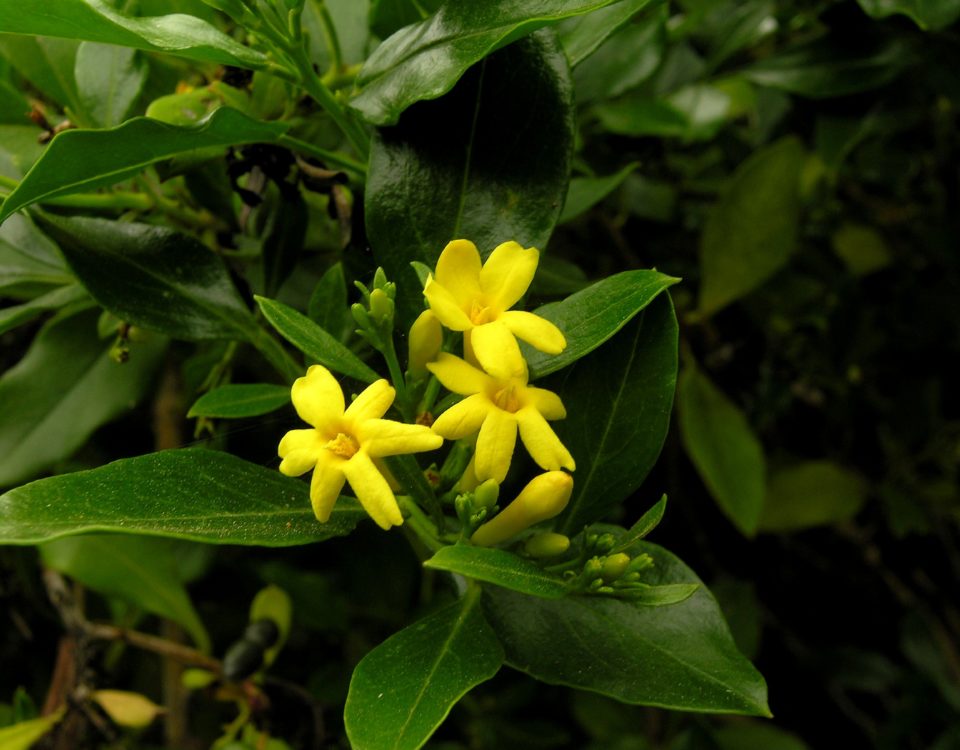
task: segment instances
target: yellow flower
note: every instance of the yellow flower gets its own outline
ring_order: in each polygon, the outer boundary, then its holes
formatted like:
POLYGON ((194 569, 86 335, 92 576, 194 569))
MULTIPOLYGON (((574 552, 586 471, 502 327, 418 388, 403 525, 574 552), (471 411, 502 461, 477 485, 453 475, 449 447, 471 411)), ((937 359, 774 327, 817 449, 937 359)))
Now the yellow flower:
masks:
POLYGON ((433 313, 449 329, 464 332, 464 344, 468 352, 472 350, 477 360, 486 371, 507 378, 519 374, 523 362, 516 338, 522 339, 544 353, 559 354, 566 346, 565 337, 555 325, 532 313, 509 310, 526 292, 533 279, 540 256, 536 248, 523 249, 517 242, 507 242, 497 246, 482 266, 479 252, 471 241, 460 239, 451 242, 445 247, 437 263, 435 277, 429 277, 423 292, 433 313))
POLYGON ((478 481, 493 479, 499 483, 503 481, 509 468, 519 427, 520 438, 536 463, 546 470, 575 469, 575 461, 546 421, 565 418, 566 413, 560 398, 553 392, 528 385, 525 363, 518 375, 508 378, 496 378, 449 353, 441 353, 435 362, 427 364, 428 368, 448 390, 468 397, 441 413, 432 427, 437 434, 449 439, 459 439, 479 432, 473 465, 478 481))
POLYGON ((550 471, 536 477, 528 483, 514 501, 499 513, 490 521, 478 528, 471 538, 472 543, 481 546, 491 546, 504 541, 535 524, 558 515, 566 506, 571 496, 573 488, 573 477, 561 471, 550 471))
POLYGON ((316 517, 323 522, 328 520, 345 481, 349 484, 366 511, 377 524, 385 530, 404 521, 387 479, 375 463, 375 459, 387 456, 431 450, 441 447, 442 438, 427 427, 381 419, 394 401, 395 391, 386 380, 379 380, 369 386, 345 409, 344 395, 334 376, 324 366, 314 365, 308 369, 306 376, 297 379, 292 387, 292 400, 299 416, 314 428, 289 431, 280 442, 278 452, 282 460, 279 471, 289 476, 299 476, 313 469, 310 496, 316 517))

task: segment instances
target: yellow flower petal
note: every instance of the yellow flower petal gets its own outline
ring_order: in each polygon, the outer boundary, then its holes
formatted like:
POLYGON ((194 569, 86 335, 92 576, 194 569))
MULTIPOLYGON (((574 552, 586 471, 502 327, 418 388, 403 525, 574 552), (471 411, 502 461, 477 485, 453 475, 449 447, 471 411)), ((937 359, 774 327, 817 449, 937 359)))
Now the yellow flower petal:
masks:
POLYGON ((435 274, 436 282, 446 289, 459 304, 461 309, 468 307, 480 294, 481 257, 474 243, 464 239, 457 239, 447 244, 437 261, 435 274))
POLYGON ((526 377, 526 365, 516 340, 505 324, 499 320, 475 327, 471 332, 471 344, 476 358, 485 371, 499 380, 526 377))
POLYGON ((357 432, 363 448, 370 456, 379 457, 434 450, 442 445, 443 439, 440 435, 433 432, 430 427, 400 423, 395 421, 379 419, 370 419, 358 424, 357 432))
POLYGON ((495 408, 491 409, 480 430, 475 453, 475 474, 481 482, 491 478, 501 484, 508 472, 517 436, 517 421, 513 414, 495 408))
POLYGON ((472 543, 482 546, 488 546, 502 542, 535 524, 556 516, 565 508, 571 496, 573 488, 573 480, 570 475, 559 471, 550 471, 536 477, 526 485, 517 498, 492 519, 477 530, 470 539, 472 543))
POLYGON ((561 331, 552 323, 541 317, 529 312, 521 311, 509 311, 501 314, 499 319, 503 322, 513 335, 531 345, 539 351, 549 354, 558 354, 566 348, 566 341, 561 331))
POLYGON ((394 389, 386 379, 380 379, 369 386, 356 397, 343 415, 348 419, 357 422, 370 419, 376 419, 382 417, 393 403, 396 393, 394 389))
POLYGON ((559 396, 553 392, 548 390, 530 386, 525 389, 524 396, 526 403, 534 408, 548 420, 554 420, 566 418, 566 410, 559 396))
POLYGON ((308 370, 306 375, 296 380, 291 388, 291 398, 298 415, 309 424, 320 429, 341 418, 344 412, 344 401, 342 389, 332 374, 323 365, 313 365, 308 370))
POLYGON ((438 379, 443 386, 452 392, 462 395, 469 395, 484 391, 492 381, 488 375, 460 358, 447 353, 440 353, 435 362, 430 363, 426 366, 438 379))
POLYGON ((343 469, 344 461, 333 456, 328 452, 322 452, 317 462, 311 482, 310 493, 311 502, 317 519, 322 522, 328 521, 344 484, 345 478, 343 469))
POLYGON ((459 439, 478 432, 487 416, 494 407, 486 396, 482 394, 474 394, 444 411, 433 423, 432 428, 435 433, 451 440, 459 439))
POLYGON ((528 407, 517 412, 516 417, 519 427, 521 440, 536 463, 542 468, 553 471, 563 468, 573 471, 575 467, 574 459, 544 418, 536 409, 528 407))
POLYGON ((525 249, 514 240, 500 245, 490 254, 480 273, 480 287, 488 303, 497 306, 501 312, 509 309, 525 294, 535 274, 540 254, 536 248, 525 249))
POLYGON ((283 459, 278 470, 288 476, 300 476, 314 467, 324 443, 320 434, 316 429, 300 429, 287 432, 278 446, 278 455, 283 459))
POLYGON ((471 328, 473 324, 467 314, 460 306, 457 299, 445 287, 429 276, 423 293, 431 309, 443 325, 451 330, 462 331, 471 328))
POLYGON ((357 498, 368 514, 381 528, 386 529, 403 523, 403 519, 392 491, 387 481, 377 469, 370 457, 363 451, 361 451, 343 464, 342 469, 345 476, 357 498))

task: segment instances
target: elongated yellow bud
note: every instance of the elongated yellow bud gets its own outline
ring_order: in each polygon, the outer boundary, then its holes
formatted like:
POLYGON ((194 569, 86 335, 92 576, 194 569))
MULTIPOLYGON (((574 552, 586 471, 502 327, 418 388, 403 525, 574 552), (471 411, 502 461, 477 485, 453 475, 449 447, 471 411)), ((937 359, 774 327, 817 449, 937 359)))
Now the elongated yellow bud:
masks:
POLYGON ((553 517, 560 513, 566 506, 572 494, 573 484, 572 476, 562 471, 550 471, 536 477, 528 483, 514 501, 490 521, 479 528, 471 538, 471 542, 480 546, 491 546, 504 541, 535 524, 553 517))
POLYGON ((554 557, 564 553, 570 548, 570 540, 567 536, 553 532, 542 532, 533 535, 526 542, 524 548, 525 552, 532 557, 537 558, 545 558, 554 557))
POLYGON ((431 310, 424 310, 416 320, 411 327, 409 334, 409 363, 408 370, 414 377, 424 377, 427 373, 426 365, 435 360, 440 351, 442 344, 442 326, 431 310))

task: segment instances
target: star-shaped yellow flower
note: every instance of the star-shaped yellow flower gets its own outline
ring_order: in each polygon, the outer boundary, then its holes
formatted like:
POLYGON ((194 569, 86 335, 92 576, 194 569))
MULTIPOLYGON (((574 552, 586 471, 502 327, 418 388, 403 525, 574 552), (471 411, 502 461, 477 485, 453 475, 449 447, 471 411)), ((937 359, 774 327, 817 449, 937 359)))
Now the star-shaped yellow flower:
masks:
POLYGON ((314 428, 290 430, 280 442, 278 452, 282 460, 279 471, 289 476, 300 476, 313 468, 310 496, 316 516, 322 523, 328 520, 344 483, 348 482, 365 510, 378 525, 385 529, 404 522, 389 482, 373 460, 381 457, 432 450, 441 447, 442 438, 427 427, 381 419, 394 401, 395 391, 386 380, 379 380, 369 386, 345 409, 344 395, 338 382, 326 368, 315 364, 292 385, 292 400, 299 416, 314 428))
POLYGON ((502 483, 509 468, 519 428, 520 437, 535 462, 545 470, 575 469, 574 459, 546 421, 565 418, 565 409, 559 397, 553 392, 527 385, 528 375, 525 364, 518 375, 507 378, 498 378, 478 369, 458 357, 442 352, 435 361, 426 366, 448 390, 467 397, 441 414, 431 427, 437 434, 449 439, 459 439, 479 432, 474 458, 474 470, 479 481, 491 479, 502 483))
POLYGON ((472 352, 485 370, 499 377, 519 376, 522 366, 522 358, 516 339, 522 339, 544 353, 559 354, 567 346, 564 336, 555 325, 532 313, 510 310, 524 295, 533 279, 539 259, 538 249, 525 249, 515 241, 500 244, 482 265, 480 255, 475 245, 468 240, 458 239, 447 244, 437 262, 435 276, 429 277, 423 292, 434 314, 449 329, 464 332, 465 349, 472 352))

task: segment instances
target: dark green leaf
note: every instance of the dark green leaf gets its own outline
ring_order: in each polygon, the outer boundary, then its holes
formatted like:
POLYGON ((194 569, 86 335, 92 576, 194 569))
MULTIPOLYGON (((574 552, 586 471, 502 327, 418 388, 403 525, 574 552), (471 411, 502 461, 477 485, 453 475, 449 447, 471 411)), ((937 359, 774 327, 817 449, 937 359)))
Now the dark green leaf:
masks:
POLYGON ((195 60, 256 69, 266 67, 267 57, 236 42, 202 19, 183 14, 141 18, 131 18, 118 13, 104 0, 58 0, 54 3, 43 0, 22 0, 16 3, 0 2, 0 30, 24 35, 59 37, 97 42, 152 51, 165 52, 195 60))
POLYGON ((567 409, 568 418, 555 424, 556 431, 577 462, 573 495, 558 524, 558 531, 569 534, 576 532, 621 502, 640 486, 658 456, 668 429, 676 380, 678 330, 672 304, 668 295, 661 295, 657 300, 594 353, 546 381, 544 386, 561 394, 567 409))
POLYGON ((229 107, 221 107, 196 126, 176 126, 145 117, 134 118, 117 127, 103 130, 68 130, 55 137, 40 159, 0 206, 0 223, 12 213, 33 203, 54 197, 114 184, 134 175, 156 162, 202 149, 278 140, 287 128, 285 124, 259 122, 229 107), (92 153, 99 154, 97 159, 89 158, 92 153))
POLYGON ((629 22, 631 18, 646 6, 651 4, 651 0, 625 0, 592 12, 584 17, 565 20, 558 25, 558 35, 573 69, 594 52, 611 36, 629 22))
MULTIPOLYGON (((85 109, 79 97, 74 76, 74 69, 78 46, 78 42, 61 39, 31 38, 0 33, 0 52, 20 74, 50 100, 71 110, 73 116, 83 121, 85 117, 85 109)), ((0 4, 0 32, 8 30, 1 21, 8 4, 0 4)))
MULTIPOLYGON (((545 26, 610 5, 614 0, 474 0, 468 3, 454 2, 445 4, 430 18, 401 30, 379 46, 366 62, 357 79, 358 93, 350 103, 370 122, 377 125, 395 125, 400 114, 414 102, 437 98, 450 90, 470 67, 495 51, 545 26)), ((497 115, 511 111, 510 123, 520 128, 514 112, 507 106, 496 106, 497 115)), ((550 128, 541 122, 534 126, 539 134, 550 133, 550 128)))
POLYGON ((86 111, 98 126, 111 127, 120 124, 129 112, 146 82, 148 68, 134 49, 90 42, 83 42, 77 51, 75 77, 79 97, 86 111))
POLYGON ((370 27, 373 32, 382 39, 386 39, 402 27, 421 21, 439 8, 443 0, 372 0, 370 10, 370 27))
POLYGON ((66 574, 101 594, 119 597, 145 610, 183 625, 201 650, 209 652, 210 641, 203 623, 193 606, 177 570, 177 548, 168 540, 118 535, 90 535, 79 537, 69 537, 48 542, 40 546, 41 557, 45 566, 66 574))
POLYGON ((25 124, 31 107, 23 94, 13 85, 0 77, 0 123, 11 124, 25 124))
POLYGON ((179 538, 214 544, 233 544, 278 547, 305 544, 348 534, 365 515, 354 499, 340 497, 328 523, 317 522, 310 503, 308 484, 222 452, 198 449, 170 450, 117 461, 100 468, 41 479, 0 495, 0 544, 35 544, 64 536, 94 532, 115 532, 179 538))
POLYGON ((840 466, 828 461, 809 461, 774 472, 771 476, 766 491, 766 497, 759 523, 759 530, 777 532, 793 531, 815 526, 841 522, 852 518, 862 507, 866 499, 867 485, 860 476, 840 466))
POLYGON ((348 297, 345 276, 342 263, 338 262, 329 268, 323 275, 312 292, 308 305, 308 317, 322 328, 341 340, 352 325, 352 320, 347 302, 348 297))
POLYGON ((659 525, 665 511, 668 497, 665 495, 651 508, 622 536, 618 538, 616 544, 609 554, 621 552, 644 538, 659 525))
POLYGON ((29 301, 0 309, 0 333, 4 333, 37 317, 45 312, 62 308, 89 298, 85 290, 76 283, 56 288, 29 301))
POLYGON ((503 650, 482 614, 476 589, 462 598, 392 636, 364 657, 354 670, 344 712, 345 725, 351 746, 357 750, 415 750, 423 745, 442 722, 456 702, 470 689, 494 676, 502 664, 503 650))
MULTIPOLYGON (((420 261, 432 268, 446 243, 455 238, 472 239, 484 257, 501 243, 513 239, 524 245, 544 248, 556 221, 566 192, 573 139, 572 100, 566 59, 550 32, 541 32, 495 54, 469 72, 450 94, 437 101, 419 104, 406 112, 397 127, 383 129, 373 141, 365 200, 367 231, 376 259, 402 288, 412 287, 409 262, 420 261)), ((423 304, 419 289, 402 300, 401 308, 409 323, 423 304)))
POLYGON ((562 579, 545 571, 534 563, 505 550, 464 545, 444 546, 423 564, 428 568, 448 571, 530 595, 546 598, 561 598, 569 593, 568 587, 562 579))
POLYGON ((773 726, 757 724, 744 724, 742 725, 721 727, 713 731, 713 736, 719 750, 809 750, 808 745, 801 740, 795 735, 773 726))
POLYGON ((295 189, 279 196, 275 204, 271 208, 262 237, 262 251, 264 270, 264 290, 268 296, 273 296, 294 270, 302 253, 309 219, 307 205, 301 193, 295 189))
POLYGON ((97 313, 91 311, 52 321, 42 330, 23 359, 0 378, 0 488, 27 479, 70 455, 86 441, 95 429, 130 410, 150 386, 150 377, 162 357, 166 342, 156 336, 131 344, 129 361, 121 365, 112 360, 108 354, 110 343, 99 340, 96 327, 97 313))
POLYGON ((54 243, 38 230, 27 215, 16 215, 0 226, 0 288, 9 294, 13 291, 18 292, 25 289, 43 288, 67 284, 75 280, 66 269, 54 243))
POLYGON ((320 363, 332 370, 354 378, 370 384, 381 377, 363 362, 346 347, 307 317, 285 304, 258 296, 256 300, 267 321, 287 340, 312 360, 320 363))
POLYGON ((530 288, 530 293, 537 296, 557 296, 568 295, 584 289, 591 285, 584 271, 574 263, 559 257, 551 255, 542 255, 533 281, 530 288))
POLYGON ((214 389, 200 397, 193 405, 188 413, 188 417, 241 418, 263 415, 276 410, 290 403, 290 387, 268 384, 227 384, 214 389))
POLYGON ((874 18, 885 18, 891 15, 900 14, 907 16, 917 24, 921 29, 930 30, 937 30, 945 28, 960 18, 960 2, 956 0, 858 0, 859 4, 867 14, 874 18))
POLYGON ((699 305, 699 314, 710 315, 756 288, 786 263, 796 246, 801 208, 799 189, 800 174, 806 157, 802 144, 794 138, 787 138, 756 152, 739 166, 709 216, 701 237, 700 256, 702 278, 699 305))
POLYGON ((524 351, 528 361, 531 379, 539 378, 563 368, 585 356, 611 338, 661 293, 680 280, 652 270, 634 270, 620 273, 597 282, 561 301, 542 306, 533 312, 554 323, 565 335, 567 346, 560 355, 547 355, 526 347, 524 351))
POLYGON ((584 177, 571 179, 568 190, 563 210, 557 223, 564 223, 576 217, 598 203, 615 190, 639 164, 635 162, 627 165, 614 174, 604 177, 584 177))
POLYGON ((181 339, 192 340, 245 337, 253 323, 252 317, 237 292, 222 261, 212 251, 192 237, 158 226, 90 218, 65 218, 43 213, 39 218, 44 228, 59 244, 64 257, 76 276, 98 303, 122 320, 181 339))
POLYGON ((762 446, 743 414, 696 366, 688 361, 680 377, 678 391, 678 407, 681 436, 687 453, 710 492, 722 510, 744 534, 751 535, 756 531, 763 507, 765 487, 765 460, 762 446))
MULTIPOLYGON (((764 679, 736 649, 715 599, 703 585, 687 601, 667 607, 644 607, 616 599, 601 597, 567 597, 556 601, 531 597, 500 588, 485 588, 485 610, 505 649, 507 664, 545 682, 595 691, 629 703, 715 713, 737 713, 769 716, 764 679)), ((630 549, 631 554, 649 553, 654 559, 653 584, 700 584, 698 577, 670 552, 650 543, 640 542, 630 549)))

